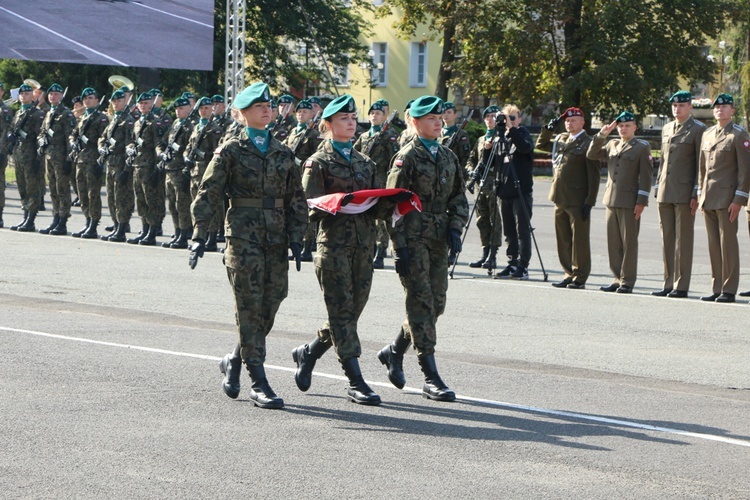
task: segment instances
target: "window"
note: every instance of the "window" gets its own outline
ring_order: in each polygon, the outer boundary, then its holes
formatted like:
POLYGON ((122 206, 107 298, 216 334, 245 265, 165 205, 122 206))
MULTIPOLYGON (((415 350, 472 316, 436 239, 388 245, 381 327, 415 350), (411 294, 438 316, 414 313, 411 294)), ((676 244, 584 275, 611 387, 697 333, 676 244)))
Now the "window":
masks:
POLYGON ((384 4, 384 0, 373 0, 373 5, 377 7, 382 6, 384 4))
POLYGON ((350 74, 348 65, 343 65, 341 66, 334 66, 332 72, 332 76, 334 80, 336 86, 341 87, 350 87, 349 78, 350 74))
POLYGON ((388 55, 387 51, 388 47, 388 43, 375 42, 372 46, 372 50, 374 54, 372 59, 375 66, 382 65, 382 69, 373 69, 373 82, 378 87, 383 87, 387 86, 388 78, 388 55))
POLYGON ((426 87, 427 53, 427 44, 420 42, 412 42, 411 45, 410 64, 409 81, 410 87, 426 87))

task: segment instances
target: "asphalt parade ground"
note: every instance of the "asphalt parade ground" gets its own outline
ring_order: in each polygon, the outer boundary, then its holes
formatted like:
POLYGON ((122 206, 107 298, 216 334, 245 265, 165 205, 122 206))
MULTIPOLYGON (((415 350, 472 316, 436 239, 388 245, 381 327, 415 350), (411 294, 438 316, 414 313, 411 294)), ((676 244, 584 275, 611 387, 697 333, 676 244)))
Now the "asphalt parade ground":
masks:
MULTIPOLYGON (((702 303, 697 297, 710 293, 710 271, 702 215, 697 216, 693 282, 688 299, 655 298, 648 294, 661 288, 661 248, 655 200, 644 212, 640 236, 639 278, 632 295, 599 292, 598 286, 610 284, 602 203, 592 210, 593 273, 585 291, 552 288, 562 277, 556 253, 548 179, 536 179, 533 222, 548 279, 545 283, 535 251, 528 281, 495 280, 465 264, 480 254, 477 230, 472 226, 448 293, 447 310, 438 323, 437 363, 442 377, 458 395, 456 403, 438 403, 421 398, 421 376, 413 350, 405 356, 406 390, 391 387, 375 353, 395 336, 404 317, 403 292, 389 257, 385 270, 376 271, 370 300, 360 321, 363 373, 384 402, 380 407, 361 407, 345 399, 346 380, 331 350, 318 362, 311 389, 304 394, 295 387, 291 349, 310 340, 325 320, 325 309, 311 263, 289 274, 290 289, 268 340, 267 372, 271 384, 287 405, 282 411, 255 408, 248 396, 250 381, 245 371, 238 400, 229 400, 222 391, 218 360, 236 344, 233 301, 220 254, 207 254, 191 272, 186 251, 16 232, 6 229, 22 219, 16 189, 9 186, 0 245, 0 498, 224 498, 237 495, 257 498, 750 498, 750 333, 750 306, 745 299, 733 304, 702 303)), ((743 273, 739 289, 750 289, 750 245, 743 213, 740 228, 743 273)), ((85 222, 76 207, 68 230, 77 231, 85 222)), ((37 228, 45 227, 52 216, 48 210, 37 217, 37 228)))
POLYGON ((212 70, 213 49, 214 0, 39 0, 32 5, 22 0, 4 0, 0 5, 0 57, 15 59, 115 66, 128 66, 212 70))

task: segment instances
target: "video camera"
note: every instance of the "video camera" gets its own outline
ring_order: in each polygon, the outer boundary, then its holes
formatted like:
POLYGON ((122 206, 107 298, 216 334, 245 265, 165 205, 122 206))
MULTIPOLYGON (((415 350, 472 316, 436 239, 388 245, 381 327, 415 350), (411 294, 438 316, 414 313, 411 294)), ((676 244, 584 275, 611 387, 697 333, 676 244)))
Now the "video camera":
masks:
POLYGON ((508 116, 501 112, 497 112, 495 116, 496 122, 496 129, 505 129, 507 120, 514 121, 516 120, 516 115, 512 115, 508 116))

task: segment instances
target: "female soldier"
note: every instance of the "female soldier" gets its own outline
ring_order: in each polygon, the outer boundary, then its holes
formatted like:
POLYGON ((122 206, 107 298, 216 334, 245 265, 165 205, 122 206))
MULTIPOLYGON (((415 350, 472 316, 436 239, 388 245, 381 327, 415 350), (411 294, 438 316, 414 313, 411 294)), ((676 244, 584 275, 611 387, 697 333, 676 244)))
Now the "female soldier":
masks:
POLYGON ((204 252, 207 232, 215 207, 221 206, 225 193, 230 200, 225 222, 226 246, 224 261, 234 294, 240 342, 234 352, 226 355, 220 363, 220 371, 225 374, 223 389, 231 399, 239 395, 241 363, 244 359, 252 380, 251 398, 256 406, 264 408, 282 408, 283 400, 274 393, 267 380, 263 364, 266 357, 265 337, 270 332, 277 311, 288 290, 288 272, 287 245, 297 257, 301 252, 301 243, 307 222, 307 209, 298 171, 291 151, 270 135, 265 126, 271 121, 270 91, 265 83, 255 83, 238 95, 232 107, 239 109, 246 127, 236 136, 230 138, 217 149, 204 175, 191 209, 195 225, 189 263, 192 269, 204 252))
POLYGON ((405 188, 417 195, 422 203, 422 211, 412 211, 401 218, 389 229, 395 253, 396 269, 406 293, 406 318, 395 341, 381 350, 377 356, 387 368, 389 380, 398 388, 403 388, 405 381, 402 363, 404 354, 410 343, 414 344, 424 376, 423 397, 441 401, 454 401, 455 395, 440 378, 435 364, 436 322, 445 309, 448 280, 448 265, 449 253, 459 253, 461 245, 461 231, 468 218, 468 206, 462 172, 454 153, 438 143, 442 125, 443 101, 435 96, 422 96, 412 104, 409 118, 417 135, 392 158, 387 188, 405 188))
MULTIPOLYGON (((365 212, 357 214, 338 213, 334 215, 315 209, 310 211, 310 221, 320 221, 317 239, 318 247, 315 263, 315 268, 328 313, 328 320, 311 343, 292 350, 293 358, 298 367, 295 380, 300 390, 307 391, 311 384, 311 374, 316 361, 333 345, 337 356, 349 380, 350 386, 347 393, 350 400, 358 404, 379 405, 381 400, 363 380, 358 361, 361 351, 357 330, 357 322, 369 297, 373 274, 372 251, 375 241, 375 210, 377 206, 365 212)), ((376 187, 375 179, 377 167, 373 161, 353 149, 351 141, 356 133, 357 119, 355 100, 349 95, 344 95, 331 102, 325 109, 322 115, 329 137, 305 163, 302 180, 306 196, 310 199, 333 193, 347 193, 376 187)), ((342 205, 347 204, 351 197, 345 197, 342 205)))

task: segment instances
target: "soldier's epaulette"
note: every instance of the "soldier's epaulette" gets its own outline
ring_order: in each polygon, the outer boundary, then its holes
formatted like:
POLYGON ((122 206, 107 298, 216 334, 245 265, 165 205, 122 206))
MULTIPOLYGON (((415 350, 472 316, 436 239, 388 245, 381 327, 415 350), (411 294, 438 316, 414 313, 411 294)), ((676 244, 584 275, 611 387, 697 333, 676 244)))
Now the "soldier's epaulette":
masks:
POLYGON ((642 144, 650 147, 650 144, 646 141, 642 139, 635 139, 642 144))
POLYGON ((743 132, 741 131, 745 131, 745 129, 739 125, 735 123, 734 125, 733 123, 733 128, 738 131, 743 132))

